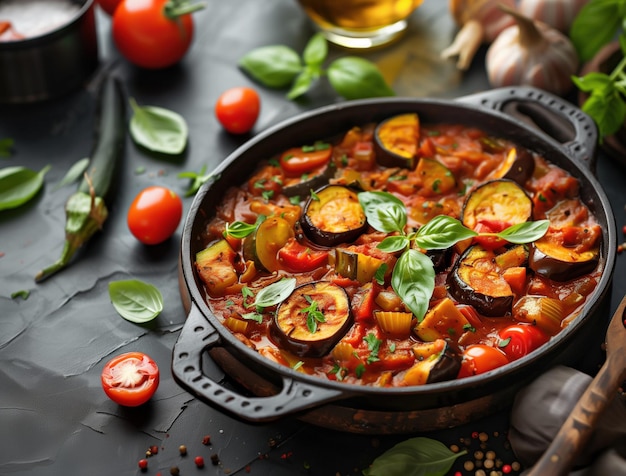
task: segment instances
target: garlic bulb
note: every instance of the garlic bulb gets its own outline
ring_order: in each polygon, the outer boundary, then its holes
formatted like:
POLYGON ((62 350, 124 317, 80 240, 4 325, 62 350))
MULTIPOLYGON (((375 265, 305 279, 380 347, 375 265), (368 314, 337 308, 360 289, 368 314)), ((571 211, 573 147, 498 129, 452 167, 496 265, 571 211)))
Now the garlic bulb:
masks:
POLYGON ((456 22, 461 28, 455 37, 451 45, 442 52, 442 58, 447 59, 457 56, 457 67, 462 70, 466 70, 470 65, 472 60, 481 44, 491 42, 506 28, 514 24, 514 20, 499 8, 501 4, 514 8, 515 0, 449 0, 449 10, 456 22))
POLYGON ((518 7, 518 11, 524 15, 534 20, 543 22, 554 28, 564 33, 568 32, 576 16, 580 10, 589 0, 520 0, 518 7))
POLYGON ((541 22, 535 22, 515 11, 501 7, 516 19, 517 24, 506 29, 496 38, 487 51, 486 66, 489 81, 492 87, 499 87, 517 85, 533 86, 560 95, 567 93, 574 86, 571 77, 577 72, 578 64, 578 57, 575 49, 569 38, 557 30, 541 22))

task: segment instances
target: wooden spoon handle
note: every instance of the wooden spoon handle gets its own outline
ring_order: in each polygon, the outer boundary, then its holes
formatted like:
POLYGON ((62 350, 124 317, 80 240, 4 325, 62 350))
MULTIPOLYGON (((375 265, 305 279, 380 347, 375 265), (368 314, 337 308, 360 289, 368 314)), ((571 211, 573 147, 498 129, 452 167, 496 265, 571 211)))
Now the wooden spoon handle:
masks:
POLYGON ((589 439, 596 425, 598 419, 615 396, 622 382, 624 373, 623 360, 613 354, 606 361, 579 400, 551 444, 534 466, 528 471, 528 476, 540 476, 544 475, 559 476, 567 474, 572 466, 579 450, 589 439))

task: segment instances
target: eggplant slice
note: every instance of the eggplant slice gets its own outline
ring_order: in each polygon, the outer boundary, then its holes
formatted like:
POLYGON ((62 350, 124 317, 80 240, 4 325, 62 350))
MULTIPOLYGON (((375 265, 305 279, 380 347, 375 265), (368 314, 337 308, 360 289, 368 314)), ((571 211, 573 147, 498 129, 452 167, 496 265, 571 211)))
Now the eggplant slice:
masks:
POLYGON ((366 231, 368 225, 365 213, 359 202, 357 192, 349 187, 338 185, 329 185, 315 191, 307 201, 300 221, 302 229, 307 237, 315 244, 326 247, 332 247, 344 243, 348 243, 353 241, 366 231))
POLYGON ((415 169, 417 162, 417 153, 419 146, 420 122, 416 113, 408 113, 393 117, 380 123, 375 130, 374 139, 374 146, 378 163, 387 167, 399 167, 411 170, 415 169))
POLYGON ((304 284, 296 288, 290 296, 280 304, 276 312, 271 329, 271 335, 278 347, 289 351, 301 357, 320 357, 328 353, 345 334, 352 324, 352 317, 350 303, 347 293, 342 287, 327 281, 317 281, 304 284))
POLYGON ((493 251, 484 249, 481 245, 473 245, 465 251, 457 262, 448 276, 447 281, 449 292, 457 301, 473 306, 478 312, 485 316, 495 317, 507 315, 511 312, 514 296, 510 286, 502 276, 495 262, 495 255, 493 251))
POLYGON ((461 222, 470 229, 475 229, 480 222, 500 222, 505 223, 509 226, 528 221, 532 217, 533 207, 532 200, 522 187, 513 180, 505 179, 500 179, 487 182, 473 190, 464 202, 461 222))
POLYGON ((436 341, 427 343, 418 343, 413 347, 413 351, 418 361, 406 372, 404 380, 408 385, 420 385, 450 380, 456 379, 462 364, 462 356, 459 350, 449 341, 442 339, 437 339, 436 341))

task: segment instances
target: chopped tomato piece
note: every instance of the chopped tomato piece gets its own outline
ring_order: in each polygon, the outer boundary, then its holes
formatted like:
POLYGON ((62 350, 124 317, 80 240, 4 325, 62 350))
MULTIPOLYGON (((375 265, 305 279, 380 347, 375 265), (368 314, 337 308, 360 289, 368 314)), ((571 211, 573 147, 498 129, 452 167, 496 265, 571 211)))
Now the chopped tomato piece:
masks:
POLYGON ((329 162, 332 155, 332 147, 328 144, 315 144, 317 145, 291 148, 284 152, 280 157, 279 163, 281 168, 287 176, 297 177, 309 172, 329 162))
POLYGON ((291 237, 286 243, 278 252, 278 259, 280 264, 290 271, 295 272, 303 272, 312 271, 326 264, 328 259, 328 251, 316 250, 299 243, 295 237, 291 237))

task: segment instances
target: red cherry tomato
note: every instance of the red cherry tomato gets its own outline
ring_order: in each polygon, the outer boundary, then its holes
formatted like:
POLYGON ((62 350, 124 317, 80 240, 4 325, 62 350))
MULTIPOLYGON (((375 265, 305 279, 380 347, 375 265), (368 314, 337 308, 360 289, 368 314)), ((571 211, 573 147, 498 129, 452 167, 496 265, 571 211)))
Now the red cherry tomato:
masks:
MULTIPOLYGON (((509 225, 500 221, 480 221, 473 230, 479 233, 498 233, 506 229, 509 225)), ((482 245, 485 249, 494 250, 507 244, 506 240, 493 236, 477 236, 474 241, 482 245)))
POLYGON ((260 98, 258 94, 254 89, 246 87, 234 87, 223 92, 219 97, 215 105, 214 111, 217 118, 221 125, 229 132, 235 134, 243 134, 249 132, 255 124, 260 112, 260 98))
POLYGON ((326 144, 322 147, 316 146, 309 146, 297 147, 286 150, 280 157, 279 164, 286 175, 298 177, 302 175, 326 164, 329 162, 332 154, 332 147, 326 144))
POLYGON ((154 394, 159 384, 159 369, 154 360, 144 353, 138 352, 128 352, 117 356, 106 363, 101 374, 102 387, 109 398, 120 405, 132 407, 141 405, 149 400, 154 394))
POLYGON ((97 2, 98 4, 108 15, 113 16, 115 10, 122 0, 98 0, 97 2))
POLYGON ((509 361, 505 354, 497 348, 482 344, 476 344, 468 347, 463 353, 463 357, 461 369, 458 376, 460 378, 481 374, 507 364, 509 361))
POLYGON ((500 348, 508 357, 510 361, 516 360, 526 355, 548 341, 548 335, 535 325, 516 324, 507 327, 499 331, 500 344, 500 348))
POLYGON ((328 252, 319 250, 314 250, 301 244, 294 238, 290 238, 287 242, 278 252, 278 258, 280 263, 286 267, 289 271, 296 272, 306 272, 315 270, 326 263, 328 258, 328 252))
POLYGON ((181 198, 174 192, 165 187, 159 186, 152 186, 143 190, 135 197, 128 211, 127 224, 132 234, 140 241, 145 244, 152 245, 161 243, 170 237, 176 230, 181 219, 183 210, 181 198))
POLYGON ((175 64, 184 56, 191 44, 194 31, 192 15, 188 13, 177 17, 171 18, 167 16, 165 7, 169 0, 123 0, 114 11, 112 26, 112 34, 116 45, 121 54, 131 62, 138 66, 149 69, 161 69, 175 64))

